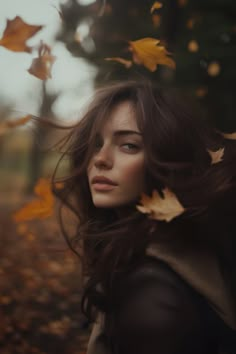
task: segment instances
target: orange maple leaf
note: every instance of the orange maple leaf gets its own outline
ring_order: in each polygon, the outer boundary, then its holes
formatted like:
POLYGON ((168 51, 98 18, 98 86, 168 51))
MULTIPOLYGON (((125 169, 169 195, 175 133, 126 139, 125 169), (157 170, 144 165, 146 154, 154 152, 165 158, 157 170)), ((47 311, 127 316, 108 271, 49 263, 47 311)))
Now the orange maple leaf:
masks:
POLYGON ((51 72, 52 66, 56 59, 56 57, 51 55, 51 48, 47 45, 43 43, 41 43, 38 52, 38 57, 34 59, 33 60, 31 66, 28 70, 29 73, 42 80, 47 80, 45 79, 51 78, 51 72))
POLYGON ((39 25, 30 25, 26 23, 18 16, 17 16, 12 20, 7 20, 7 22, 6 27, 4 31, 3 36, 0 40, 0 45, 12 51, 19 52, 31 52, 32 48, 26 45, 26 41, 30 38, 40 30, 41 30, 43 26, 39 25))
POLYGON ((126 68, 130 68, 132 66, 132 62, 131 60, 127 60, 123 58, 117 57, 113 57, 111 58, 105 58, 105 60, 110 61, 115 61, 120 63, 126 67, 126 68))
MULTIPOLYGON (((55 199, 52 193, 51 188, 51 184, 49 180, 42 178, 41 177, 35 186, 34 191, 39 198, 28 203, 18 211, 13 214, 13 221, 18 222, 27 221, 35 219, 42 219, 50 217, 53 214, 54 208, 55 199)), ((59 188, 63 187, 58 183, 57 187, 59 188)))
POLYGON ((183 213, 185 209, 178 200, 175 194, 166 187, 163 191, 164 197, 163 199, 155 189, 150 197, 142 193, 141 201, 140 202, 144 205, 136 205, 137 209, 141 212, 149 215, 151 219, 169 221, 183 213))
POLYGON ((130 46, 129 48, 132 53, 134 62, 139 65, 143 65, 149 70, 153 72, 157 69, 157 65, 165 65, 175 69, 176 66, 174 60, 167 55, 171 55, 169 54, 164 46, 160 45, 160 40, 155 39, 147 37, 147 38, 140 39, 135 41, 129 41, 130 46))

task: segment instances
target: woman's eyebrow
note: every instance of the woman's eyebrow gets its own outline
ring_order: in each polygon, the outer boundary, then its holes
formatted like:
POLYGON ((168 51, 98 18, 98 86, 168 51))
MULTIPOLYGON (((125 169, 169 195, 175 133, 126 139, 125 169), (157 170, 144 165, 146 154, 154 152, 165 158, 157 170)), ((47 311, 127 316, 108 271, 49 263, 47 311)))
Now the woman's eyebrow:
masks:
POLYGON ((136 134, 140 136, 142 135, 140 132, 131 130, 118 130, 114 132, 113 135, 116 136, 121 136, 125 135, 136 134))

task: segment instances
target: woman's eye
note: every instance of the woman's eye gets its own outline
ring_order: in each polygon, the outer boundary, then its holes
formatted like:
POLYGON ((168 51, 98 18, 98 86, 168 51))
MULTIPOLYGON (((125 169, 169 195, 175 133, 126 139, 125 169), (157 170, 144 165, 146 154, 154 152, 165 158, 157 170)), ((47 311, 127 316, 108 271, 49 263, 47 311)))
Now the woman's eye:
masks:
POLYGON ((97 150, 101 148, 103 144, 102 145, 102 141, 97 140, 97 142, 96 140, 94 146, 95 150, 97 150))
POLYGON ((122 144, 122 148, 123 147, 127 150, 137 150, 139 147, 137 145, 130 143, 124 143, 126 144, 122 144))

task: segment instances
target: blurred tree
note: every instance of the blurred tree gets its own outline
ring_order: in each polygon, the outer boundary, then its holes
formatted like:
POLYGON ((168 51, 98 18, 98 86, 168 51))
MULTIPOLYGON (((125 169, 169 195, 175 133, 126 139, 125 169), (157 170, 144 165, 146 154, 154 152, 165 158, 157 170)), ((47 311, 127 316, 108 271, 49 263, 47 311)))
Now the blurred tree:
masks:
MULTIPOLYGON (((27 192, 32 193, 35 185, 38 180, 42 175, 42 166, 44 162, 46 155, 47 146, 46 145, 48 140, 51 133, 50 127, 41 123, 35 122, 35 136, 32 142, 32 146, 29 157, 30 161, 29 166, 29 181, 27 187, 27 192)), ((56 119, 52 111, 52 106, 58 96, 47 93, 46 88, 46 84, 47 83, 43 82, 42 91, 42 101, 39 116, 45 119, 51 120, 56 119)))
POLYGON ((236 70, 235 66, 236 46, 236 0, 163 0, 157 3, 162 4, 151 11, 154 0, 118 0, 98 0, 91 4, 86 6, 79 0, 70 0, 61 6, 61 14, 64 24, 58 39, 66 43, 67 48, 73 55, 83 57, 100 68, 96 82, 103 82, 115 79, 125 79, 140 76, 148 77, 165 85, 175 87, 191 94, 201 103, 210 117, 221 130, 232 131, 236 129, 236 124, 234 119, 235 103, 235 88, 236 70), (120 57, 131 60, 128 41, 140 39, 145 37, 159 38, 169 51, 173 53, 177 66, 176 71, 164 66, 159 66, 155 72, 150 72, 144 66, 133 65, 128 69, 120 63, 103 60, 108 57, 120 57))

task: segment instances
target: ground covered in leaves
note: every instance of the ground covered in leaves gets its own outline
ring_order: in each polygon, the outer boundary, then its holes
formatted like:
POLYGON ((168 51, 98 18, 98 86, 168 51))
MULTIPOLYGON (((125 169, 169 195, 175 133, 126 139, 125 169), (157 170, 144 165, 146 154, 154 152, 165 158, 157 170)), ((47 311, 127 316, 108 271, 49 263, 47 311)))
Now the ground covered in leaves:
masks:
POLYGON ((82 329, 84 319, 81 314, 80 307, 81 290, 82 286, 80 264, 78 259, 68 250, 62 237, 59 233, 55 220, 44 221, 40 220, 34 221, 30 227, 34 230, 25 232, 24 226, 15 225, 12 221, 10 213, 1 208, 0 219, 1 230, 0 245, 0 281, 1 285, 0 302, 0 340, 1 354, 50 354, 81 354, 86 352, 86 347, 89 334, 91 328, 82 329))

